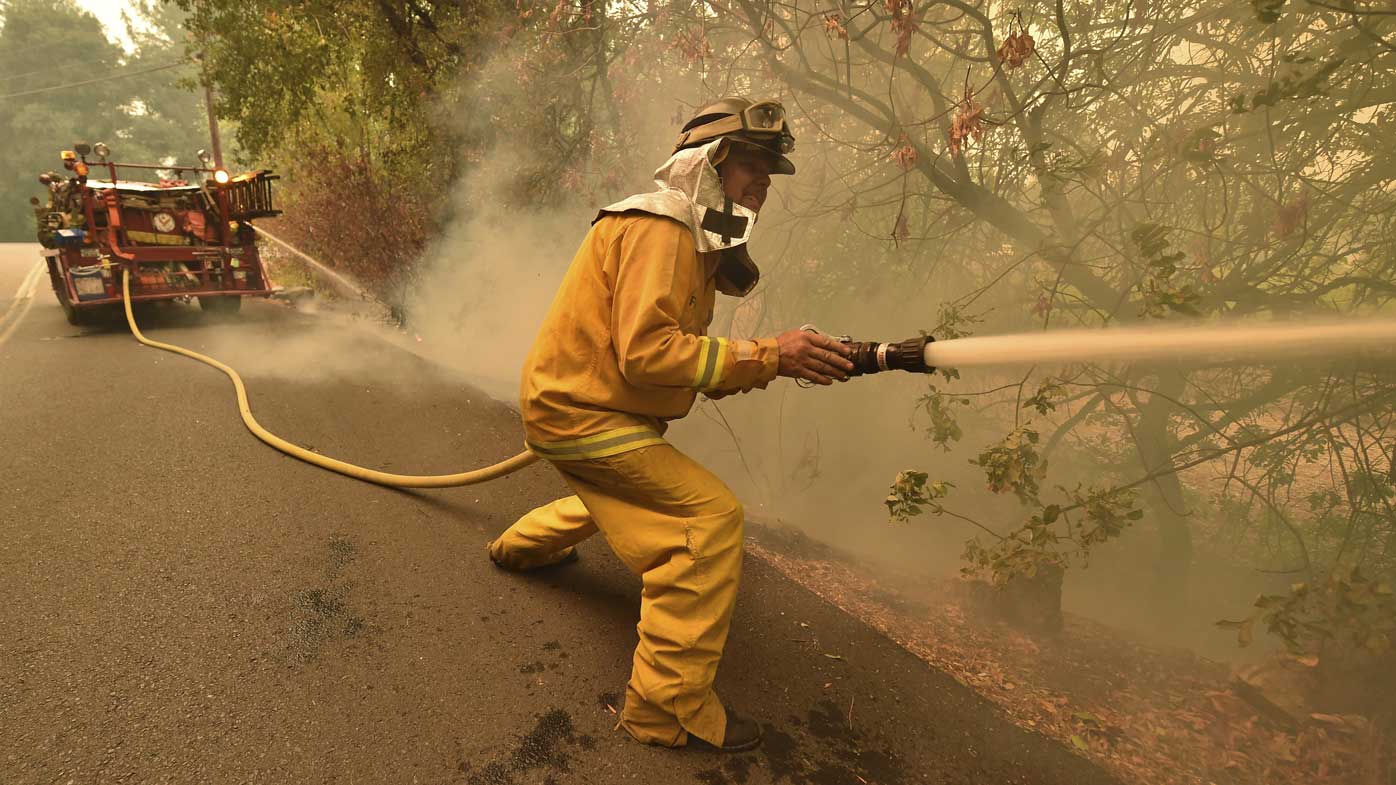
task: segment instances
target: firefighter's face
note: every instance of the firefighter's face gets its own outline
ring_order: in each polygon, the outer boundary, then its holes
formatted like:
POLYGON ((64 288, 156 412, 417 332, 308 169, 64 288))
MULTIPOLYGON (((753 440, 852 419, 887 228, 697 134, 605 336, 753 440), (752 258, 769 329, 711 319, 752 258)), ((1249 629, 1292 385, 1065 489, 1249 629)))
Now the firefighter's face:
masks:
POLYGON ((718 169, 725 195, 736 203, 758 212, 766 200, 771 181, 770 175, 776 162, 774 155, 746 145, 733 144, 724 160, 719 164, 718 169))

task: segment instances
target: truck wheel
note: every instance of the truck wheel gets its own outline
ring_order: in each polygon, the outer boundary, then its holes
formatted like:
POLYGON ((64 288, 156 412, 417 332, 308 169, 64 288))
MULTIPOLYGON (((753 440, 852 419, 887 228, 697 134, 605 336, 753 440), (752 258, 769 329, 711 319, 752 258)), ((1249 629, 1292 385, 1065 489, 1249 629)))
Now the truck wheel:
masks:
POLYGON ((86 314, 76 308, 67 296, 66 287, 60 287, 55 290, 55 294, 64 312, 67 322, 71 325, 77 326, 86 323, 86 314))
POLYGON ((242 298, 238 296, 199 296, 198 300, 202 310, 209 313, 224 314, 237 314, 240 310, 242 298))

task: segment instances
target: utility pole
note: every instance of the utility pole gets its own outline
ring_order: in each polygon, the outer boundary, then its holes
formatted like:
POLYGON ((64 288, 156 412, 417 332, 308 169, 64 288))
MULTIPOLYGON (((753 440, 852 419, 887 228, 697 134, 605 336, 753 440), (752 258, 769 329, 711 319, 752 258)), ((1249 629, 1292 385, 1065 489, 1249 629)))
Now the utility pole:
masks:
POLYGON ((208 75, 207 62, 201 51, 200 57, 203 73, 202 79, 205 90, 205 98, 211 142, 211 148, 215 166, 220 169, 224 167, 218 123, 216 113, 214 92, 211 80, 208 75))

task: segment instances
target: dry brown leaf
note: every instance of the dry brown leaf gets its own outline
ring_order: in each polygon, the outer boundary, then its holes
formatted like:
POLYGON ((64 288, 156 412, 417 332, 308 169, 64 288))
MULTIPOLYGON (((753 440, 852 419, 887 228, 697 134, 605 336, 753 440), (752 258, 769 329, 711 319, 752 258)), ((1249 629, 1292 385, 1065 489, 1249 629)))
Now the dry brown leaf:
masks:
POLYGON ((825 13, 825 29, 827 34, 833 37, 844 40, 848 40, 849 36, 848 32, 842 21, 842 15, 837 12, 825 13))
POLYGON ((910 237, 910 231, 907 217, 904 215, 899 215, 894 229, 893 236, 897 241, 907 241, 910 237))
POLYGON ((890 155, 890 159, 893 161, 904 171, 910 170, 916 163, 919 157, 915 148, 910 142, 904 133, 899 140, 899 145, 890 155))
POLYGON ((1069 637, 1029 654, 1009 629, 983 624, 976 613, 958 611, 961 594, 947 587, 945 599, 930 602, 930 614, 909 615, 892 609, 874 599, 886 593, 884 584, 844 563, 790 558, 756 547, 752 550, 802 584, 897 641, 926 662, 945 671, 962 684, 979 685, 984 697, 1000 707, 1006 717, 1055 739, 1064 746, 1079 749, 1071 735, 1078 735, 1088 748, 1078 753, 1102 766, 1126 785, 1193 785, 1202 781, 1274 785, 1342 785, 1383 781, 1390 747, 1376 728, 1351 715, 1326 715, 1328 719, 1307 719, 1297 735, 1279 730, 1226 689, 1231 678, 1223 667, 1157 652, 1106 628, 1068 617, 1069 637), (1082 693, 1084 673, 1094 685, 1109 683, 1107 690, 1082 693), (1078 707, 1099 721, 1069 717, 1078 707))
POLYGON ((965 97, 958 106, 949 131, 951 153, 958 156, 970 141, 978 141, 983 135, 984 108, 966 91, 965 97))
POLYGON ((1015 33, 1011 33, 999 48, 996 53, 1006 70, 1012 70, 1022 65, 1035 52, 1035 40, 1023 30, 1015 33))

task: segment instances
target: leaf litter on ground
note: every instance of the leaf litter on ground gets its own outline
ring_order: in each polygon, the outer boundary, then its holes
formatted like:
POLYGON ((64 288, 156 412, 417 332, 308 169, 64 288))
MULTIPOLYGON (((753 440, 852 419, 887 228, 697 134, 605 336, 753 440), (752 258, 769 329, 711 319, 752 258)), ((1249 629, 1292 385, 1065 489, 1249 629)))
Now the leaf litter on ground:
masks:
POLYGON ((960 581, 948 580, 917 597, 921 613, 890 607, 884 598, 898 594, 849 563, 835 557, 786 555, 755 540, 748 543, 751 552, 828 601, 869 624, 935 668, 945 672, 994 703, 1017 725, 1045 734, 1100 765, 1128 785, 1386 785, 1392 763, 1389 741, 1373 723, 1353 715, 1312 714, 1301 728, 1285 729, 1262 717, 1232 690, 1233 676, 1224 665, 1181 651, 1150 647, 1104 625, 1068 614, 1064 631, 1054 639, 1038 639, 1003 624, 981 621, 960 581))

